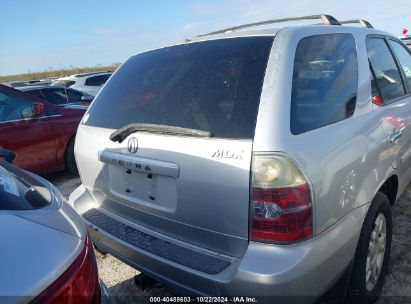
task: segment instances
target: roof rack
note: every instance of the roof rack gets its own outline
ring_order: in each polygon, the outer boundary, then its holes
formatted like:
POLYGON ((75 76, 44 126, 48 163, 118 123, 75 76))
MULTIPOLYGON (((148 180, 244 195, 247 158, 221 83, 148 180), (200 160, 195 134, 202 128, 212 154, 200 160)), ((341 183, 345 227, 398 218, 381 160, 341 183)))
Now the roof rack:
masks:
POLYGON ((340 24, 360 24, 361 27, 366 28, 373 28, 373 27, 368 21, 361 19, 352 19, 354 20, 350 20, 340 21, 340 24))
POLYGON ((335 18, 329 15, 321 14, 319 15, 312 15, 308 16, 296 17, 277 19, 269 20, 253 23, 246 24, 220 30, 197 36, 198 37, 202 37, 202 36, 218 34, 245 28, 258 26, 268 24, 279 23, 293 21, 304 20, 321 19, 323 25, 342 25, 335 18))
POLYGON ((96 74, 105 73, 112 73, 112 71, 97 71, 93 72, 88 72, 76 74, 73 76, 78 77, 84 77, 96 74))

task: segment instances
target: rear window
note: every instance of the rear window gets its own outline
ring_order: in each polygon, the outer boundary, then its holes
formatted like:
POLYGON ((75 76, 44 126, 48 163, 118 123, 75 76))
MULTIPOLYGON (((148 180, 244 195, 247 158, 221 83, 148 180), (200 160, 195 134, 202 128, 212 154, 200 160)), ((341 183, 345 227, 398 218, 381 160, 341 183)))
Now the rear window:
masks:
POLYGON ((410 89, 411 87, 411 55, 409 50, 405 48, 402 44, 393 40, 389 40, 389 42, 392 48, 398 59, 400 65, 403 71, 405 78, 406 81, 408 85, 408 89, 410 89))
POLYGON ((355 40, 351 34, 326 34, 303 38, 298 44, 295 57, 291 101, 291 132, 295 135, 307 132, 345 119, 353 115, 355 109, 358 84, 358 77, 357 58, 355 40))
POLYGON ((116 129, 131 123, 148 123, 188 128, 211 132, 217 137, 232 138, 253 138, 257 113, 265 71, 273 37, 252 37, 216 40, 175 46, 144 53, 131 58, 112 76, 90 108, 86 125, 116 129))
POLYGON ((40 90, 29 90, 25 92, 29 94, 30 94, 38 98, 45 100, 45 98, 40 90))
POLYGON ((39 209, 50 205, 52 197, 48 189, 38 180, 31 175, 14 167, 10 164, 3 160, 0 160, 0 210, 30 210, 39 209))
POLYGON ((63 105, 67 103, 67 95, 65 89, 48 89, 43 91, 44 93, 48 98, 47 100, 51 103, 57 105, 63 105))

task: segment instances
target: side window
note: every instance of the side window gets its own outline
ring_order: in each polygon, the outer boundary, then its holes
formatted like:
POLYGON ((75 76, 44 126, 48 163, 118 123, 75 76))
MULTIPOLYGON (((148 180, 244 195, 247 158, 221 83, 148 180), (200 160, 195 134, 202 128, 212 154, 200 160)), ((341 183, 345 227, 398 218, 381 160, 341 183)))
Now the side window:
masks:
POLYGON ((92 76, 94 77, 90 77, 85 81, 85 85, 90 86, 100 86, 104 84, 105 82, 105 78, 104 80, 103 76, 92 76))
POLYGON ((400 73, 390 51, 383 38, 369 38, 367 41, 367 50, 370 63, 376 80, 375 83, 381 93, 382 97, 384 103, 401 96, 405 94, 404 84, 403 84, 400 73))
POLYGON ((45 98, 40 90, 34 90, 30 91, 27 91, 27 93, 32 95, 43 100, 45 100, 45 98))
POLYGON ((0 92, 0 122, 4 122, 18 120, 25 119, 33 117, 32 106, 32 102, 23 98, 3 92, 0 92))
POLYGON ((68 102, 71 103, 82 102, 82 99, 83 93, 74 90, 68 89, 65 91, 67 92, 68 102))
POLYGON ((408 86, 409 90, 411 87, 411 56, 408 50, 401 44, 393 40, 389 40, 391 46, 393 50, 397 57, 405 76, 408 86))
POLYGON ((106 74, 108 75, 102 75, 103 81, 102 85, 103 84, 105 84, 110 77, 112 75, 106 74))
POLYGON ((64 89, 50 89, 44 91, 48 98, 47 100, 51 103, 57 105, 63 105, 67 103, 67 97, 66 93, 64 89))
POLYGON ((302 38, 297 47, 294 64, 291 103, 291 131, 295 136, 345 119, 353 115, 356 103, 358 84, 358 66, 355 40, 351 34, 327 34, 302 38))

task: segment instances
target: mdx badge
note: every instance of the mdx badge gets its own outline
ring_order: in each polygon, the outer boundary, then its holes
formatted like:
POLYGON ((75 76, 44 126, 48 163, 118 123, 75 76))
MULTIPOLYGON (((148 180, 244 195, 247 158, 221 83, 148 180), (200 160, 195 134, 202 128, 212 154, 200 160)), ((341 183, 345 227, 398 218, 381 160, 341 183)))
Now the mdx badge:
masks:
POLYGON ((131 137, 130 139, 129 137, 128 143, 128 147, 127 145, 129 153, 134 154, 137 152, 138 148, 138 142, 137 138, 133 137, 131 137))
POLYGON ((234 151, 230 149, 222 149, 218 148, 211 156, 211 157, 216 158, 235 159, 243 159, 243 155, 242 155, 244 151, 234 151))

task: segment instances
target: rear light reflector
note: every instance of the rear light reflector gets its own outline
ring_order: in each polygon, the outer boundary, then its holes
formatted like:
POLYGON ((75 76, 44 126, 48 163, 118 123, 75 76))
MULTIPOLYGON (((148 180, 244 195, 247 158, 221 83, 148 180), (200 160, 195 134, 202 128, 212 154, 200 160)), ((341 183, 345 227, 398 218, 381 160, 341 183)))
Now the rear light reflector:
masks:
POLYGON ((271 242, 276 243, 291 243, 301 241, 312 236, 313 232, 312 224, 311 191, 307 180, 297 167, 287 158, 281 155, 253 155, 252 172, 252 188, 251 193, 252 215, 251 239, 255 241, 271 242))
POLYGON ((92 243, 87 235, 84 246, 80 254, 65 272, 44 291, 31 302, 34 303, 80 303, 78 304, 100 303, 101 299, 101 292, 99 282, 97 266, 92 243))

